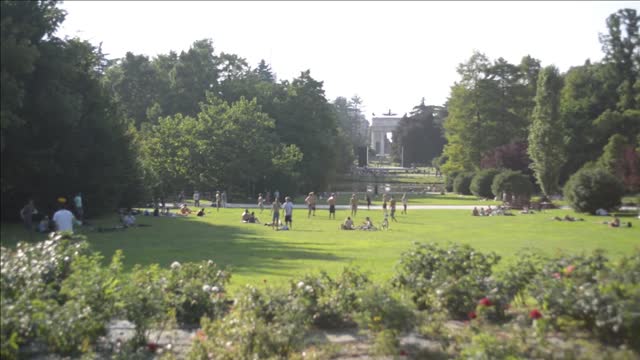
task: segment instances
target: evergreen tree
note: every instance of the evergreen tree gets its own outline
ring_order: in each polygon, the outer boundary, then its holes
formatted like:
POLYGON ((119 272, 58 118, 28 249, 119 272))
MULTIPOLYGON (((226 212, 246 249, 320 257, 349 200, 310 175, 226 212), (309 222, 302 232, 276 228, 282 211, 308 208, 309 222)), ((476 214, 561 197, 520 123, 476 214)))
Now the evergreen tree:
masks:
POLYGON ((546 196, 554 194, 558 191, 558 180, 561 167, 566 160, 566 152, 564 144, 564 134, 559 114, 559 98, 562 85, 562 79, 554 66, 548 66, 541 71, 539 77, 532 122, 529 133, 529 144, 528 153, 533 162, 531 165, 538 183, 546 196))

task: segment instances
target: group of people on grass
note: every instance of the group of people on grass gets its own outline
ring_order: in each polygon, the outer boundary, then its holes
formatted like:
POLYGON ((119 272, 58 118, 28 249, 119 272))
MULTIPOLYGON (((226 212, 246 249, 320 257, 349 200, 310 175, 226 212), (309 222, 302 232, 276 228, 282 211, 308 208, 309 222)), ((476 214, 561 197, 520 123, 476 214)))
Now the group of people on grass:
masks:
MULTIPOLYGON (((471 216, 489 216, 508 215, 512 215, 508 208, 507 208, 503 206, 499 206, 495 208, 492 208, 490 204, 485 211, 484 206, 479 209, 476 207, 473 208, 471 216)), ((522 213, 533 213, 531 210, 531 212, 527 209, 525 210, 527 211, 522 213)))
POLYGON ((29 199, 24 207, 20 211, 20 217, 25 227, 30 233, 34 231, 44 233, 52 231, 68 231, 73 232, 74 225, 81 225, 84 218, 84 211, 81 193, 77 193, 73 198, 74 212, 71 211, 69 206, 65 197, 59 197, 57 200, 57 208, 52 217, 38 211, 36 207, 33 199, 29 199))
MULTIPOLYGON (((276 190, 274 201, 270 205, 270 211, 272 214, 272 222, 265 224, 277 229, 288 230, 292 228, 292 220, 293 204, 289 196, 285 196, 285 203, 281 204, 279 200, 279 194, 276 190), (280 223, 280 210, 283 209, 285 220, 284 226, 280 223)), ((359 227, 354 227, 351 218, 357 216, 359 201, 354 193, 349 201, 351 211, 351 215, 340 227, 344 229, 361 229, 368 230, 377 229, 373 225, 370 218, 367 217, 365 223, 359 227)), ((383 228, 388 228, 389 215, 392 221, 397 221, 395 216, 396 208, 396 201, 393 196, 385 193, 382 198, 383 202, 383 212, 385 217, 383 221, 383 228)), ((304 201, 307 206, 308 212, 308 218, 316 215, 318 196, 313 192, 309 192, 304 201)), ((337 196, 336 193, 331 193, 328 197, 326 201, 329 207, 329 219, 335 219, 336 213, 337 196)), ((257 204, 261 214, 269 200, 260 193, 257 199, 257 204)), ((402 198, 403 209, 402 214, 407 214, 407 198, 405 193, 402 198)), ((248 209, 246 209, 242 219, 243 222, 250 222, 246 219, 252 214, 248 214, 248 209)), ((370 208, 371 200, 369 194, 366 194, 367 207, 370 208)))

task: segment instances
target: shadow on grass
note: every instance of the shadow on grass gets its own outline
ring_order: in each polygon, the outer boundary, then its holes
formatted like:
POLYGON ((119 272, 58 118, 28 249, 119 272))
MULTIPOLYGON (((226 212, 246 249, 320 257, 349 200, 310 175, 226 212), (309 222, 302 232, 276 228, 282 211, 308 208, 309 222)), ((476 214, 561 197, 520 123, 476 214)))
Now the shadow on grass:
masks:
MULTIPOLYGON (((188 218, 140 217, 138 223, 151 225, 148 227, 135 227, 119 231, 105 232, 93 231, 87 228, 80 228, 77 232, 86 236, 93 250, 100 252, 105 258, 103 262, 108 263, 117 249, 123 249, 125 269, 131 269, 135 264, 146 265, 157 263, 165 268, 175 261, 182 262, 191 262, 211 259, 220 266, 230 268, 232 274, 257 273, 268 275, 291 275, 291 271, 298 268, 291 265, 290 261, 342 261, 344 258, 328 252, 308 247, 312 244, 290 242, 282 236, 278 239, 270 238, 264 231, 274 231, 261 225, 247 225, 234 226, 213 224, 196 220, 192 217, 188 218)), ((26 231, 18 224, 11 224, 2 228, 2 246, 14 247, 18 241, 28 241, 26 231)), ((44 240, 47 235, 35 233, 32 242, 44 240)), ((98 223, 108 223, 113 221, 103 220, 98 223)), ((295 234, 292 230, 284 234, 295 234)))

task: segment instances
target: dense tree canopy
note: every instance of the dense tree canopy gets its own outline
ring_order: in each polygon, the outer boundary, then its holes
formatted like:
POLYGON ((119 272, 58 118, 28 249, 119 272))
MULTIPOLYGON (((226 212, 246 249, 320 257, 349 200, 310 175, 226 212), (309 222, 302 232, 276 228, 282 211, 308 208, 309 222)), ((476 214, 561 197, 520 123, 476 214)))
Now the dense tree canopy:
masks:
POLYGON ((441 154, 445 142, 442 129, 441 124, 446 115, 446 109, 439 106, 426 106, 423 98, 421 103, 415 107, 409 116, 404 116, 399 123, 393 138, 392 149, 392 155, 397 162, 401 162, 404 155, 404 166, 412 163, 419 164, 431 164, 432 160, 441 154))
MULTIPOLYGON (((218 51, 210 38, 197 40, 186 50, 149 57, 131 50, 122 59, 107 59, 98 48, 80 39, 59 39, 53 35, 66 16, 55 0, 1 1, 1 93, 0 126, 2 217, 14 217, 25 199, 33 196, 41 207, 53 206, 55 198, 83 191, 89 209, 97 211, 136 202, 138 198, 197 189, 206 192, 219 187, 243 196, 278 188, 289 193, 331 189, 338 174, 354 165, 355 154, 368 145, 362 99, 357 96, 327 101, 323 82, 312 77, 310 69, 289 80, 279 80, 267 62, 262 60, 254 68, 240 55, 218 51)), ((606 19, 607 33, 600 36, 604 55, 602 61, 572 67, 565 73, 553 72, 554 82, 539 60, 527 55, 516 65, 502 58, 493 61, 478 51, 458 67, 459 81, 452 86, 450 97, 444 106, 425 105, 424 101, 402 120, 392 143, 392 155, 398 162, 404 151, 404 163, 435 163, 447 174, 495 167, 522 171, 528 176, 532 159, 542 190, 548 193, 588 162, 624 178, 628 192, 637 189, 637 168, 640 133, 640 59, 637 11, 623 8, 606 19), (566 162, 554 161, 561 148, 566 150, 566 162)))
MULTIPOLYGON (((502 59, 491 61, 483 54, 477 52, 466 62, 459 65, 460 80, 452 87, 447 109, 449 114, 444 124, 447 141, 442 155, 447 161, 441 166, 444 172, 504 167, 522 171, 533 160, 532 168, 536 171, 538 182, 544 193, 553 192, 583 165, 594 162, 599 158, 612 135, 620 134, 629 148, 637 147, 640 130, 640 44, 638 32, 639 21, 636 9, 622 9, 606 18, 607 33, 600 36, 604 56, 601 62, 586 61, 583 65, 570 68, 567 72, 554 74, 554 87, 539 83, 538 75, 541 71, 540 61, 528 56, 515 66, 502 59), (514 163, 505 167, 505 162, 514 163)), ((629 179, 634 178, 633 172, 620 170, 621 164, 635 164, 629 151, 616 151, 618 158, 607 162, 618 164, 618 173, 625 173, 629 179)), ((542 77, 548 80, 549 74, 542 77)))
POLYGON ((2 44, 15 42, 22 45, 13 48, 3 49, 2 62, 3 141, 2 152, 2 217, 16 217, 16 208, 29 197, 34 198, 41 209, 51 208, 58 196, 69 197, 77 192, 88 194, 87 207, 93 211, 111 209, 124 202, 134 199, 129 191, 140 180, 131 143, 131 133, 128 125, 99 81, 106 61, 100 51, 87 42, 75 39, 63 40, 50 36, 63 17, 54 1, 36 2, 2 2, 2 44), (21 51, 31 61, 27 68, 16 68, 12 61, 22 56, 21 51), (18 94, 4 89, 19 89, 18 94))

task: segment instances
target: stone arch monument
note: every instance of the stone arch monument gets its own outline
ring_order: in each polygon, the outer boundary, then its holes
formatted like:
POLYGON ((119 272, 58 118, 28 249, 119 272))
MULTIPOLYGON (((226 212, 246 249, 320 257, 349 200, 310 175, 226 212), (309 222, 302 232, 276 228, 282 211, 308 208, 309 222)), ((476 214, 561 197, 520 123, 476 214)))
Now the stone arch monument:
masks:
POLYGON ((372 123, 370 127, 370 147, 375 150, 377 155, 385 155, 390 154, 390 149, 385 145, 388 132, 395 133, 398 124, 402 117, 398 116, 390 111, 389 113, 376 117, 377 116, 372 117, 372 123))

